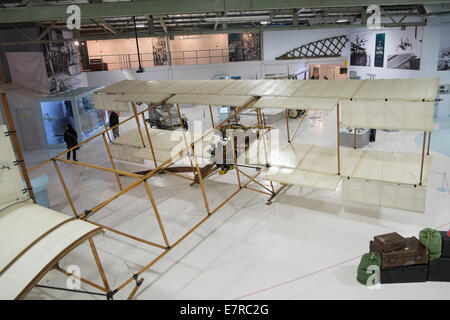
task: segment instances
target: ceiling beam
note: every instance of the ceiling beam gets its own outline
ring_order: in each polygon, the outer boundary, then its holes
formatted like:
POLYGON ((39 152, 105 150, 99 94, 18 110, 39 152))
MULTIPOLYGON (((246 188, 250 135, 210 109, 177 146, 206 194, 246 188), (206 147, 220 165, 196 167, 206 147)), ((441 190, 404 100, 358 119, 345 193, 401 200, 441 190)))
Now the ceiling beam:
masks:
POLYGON ((57 21, 54 22, 50 25, 42 32, 38 38, 38 40, 40 40, 44 38, 55 26, 57 23, 57 21))
POLYGON ((165 33, 168 33, 168 29, 166 25, 162 16, 160 16, 159 19, 159 21, 163 29, 164 29, 165 33))
MULTIPOLYGON (((142 32, 138 34, 138 38, 147 37, 159 37, 185 35, 215 34, 220 33, 249 33, 247 32, 255 33, 267 31, 299 30, 316 29, 345 28, 360 28, 361 24, 322 24, 324 25, 302 26, 303 25, 295 26, 278 26, 264 27, 236 28, 221 30, 205 29, 201 29, 193 31, 171 31, 170 33, 158 32, 151 34, 142 32)), ((0 46, 22 45, 27 44, 57 43, 66 42, 72 42, 76 40, 81 41, 109 40, 116 39, 123 39, 134 38, 134 34, 129 33, 119 34, 117 35, 81 36, 76 39, 40 40, 12 42, 0 42, 0 46)), ((427 22, 407 22, 405 23, 389 23, 383 24, 383 27, 391 27, 426 26, 427 22)))
MULTIPOLYGON (((198 0, 194 1, 176 0, 140 0, 142 1, 122 2, 86 3, 78 4, 81 10, 82 19, 97 19, 110 17, 169 14, 217 12, 232 11, 263 10, 309 8, 352 7, 358 6, 381 5, 411 5, 445 3, 450 3, 450 0, 331 0, 260 0, 256 1, 252 0, 198 0)), ((66 20, 69 15, 65 12, 69 4, 45 4, 47 5, 7 8, 0 8, 0 23, 7 23, 34 22, 45 21, 66 20)))
POLYGON ((119 34, 118 33, 118 31, 112 26, 103 19, 99 21, 93 20, 95 19, 89 19, 93 22, 104 29, 105 30, 115 35, 119 34))

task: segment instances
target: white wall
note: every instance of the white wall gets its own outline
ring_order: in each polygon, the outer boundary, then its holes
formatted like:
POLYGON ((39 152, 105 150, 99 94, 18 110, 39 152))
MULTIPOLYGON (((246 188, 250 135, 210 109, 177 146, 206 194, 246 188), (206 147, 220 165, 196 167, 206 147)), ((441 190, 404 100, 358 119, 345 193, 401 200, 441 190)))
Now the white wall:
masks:
MULTIPOLYGON (((450 84, 450 71, 437 71, 437 64, 441 30, 443 25, 449 26, 450 20, 450 15, 430 17, 428 20, 428 25, 424 28, 421 59, 420 70, 404 70, 373 67, 367 67, 349 66, 348 71, 356 71, 358 75, 363 79, 367 78, 366 74, 371 73, 376 74, 376 79, 391 78, 412 78, 439 77, 441 80, 441 84, 450 84)), ((335 29, 319 29, 284 31, 270 31, 264 32, 264 58, 267 60, 272 60, 288 51, 307 43, 326 38, 339 35, 348 35, 350 40, 350 34, 365 31, 379 33, 383 31, 377 30, 370 31, 368 28, 337 28, 335 29)), ((342 52, 343 57, 348 57, 350 50, 349 41, 342 52)), ((316 63, 316 59, 310 59, 309 62, 316 63)))

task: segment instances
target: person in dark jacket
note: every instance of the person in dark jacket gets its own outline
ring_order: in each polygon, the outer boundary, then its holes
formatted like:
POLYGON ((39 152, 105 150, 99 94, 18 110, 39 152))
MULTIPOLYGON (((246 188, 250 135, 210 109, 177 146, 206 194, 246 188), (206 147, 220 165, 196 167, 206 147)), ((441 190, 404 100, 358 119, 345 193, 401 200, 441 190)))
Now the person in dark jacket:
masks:
POLYGON ((370 129, 370 135, 369 142, 375 142, 376 134, 376 129, 370 129))
MULTIPOLYGON (((65 128, 64 136, 64 140, 67 146, 67 149, 70 149, 78 145, 77 134, 77 133, 74 129, 71 124, 67 124, 65 128)), ((72 150, 73 154, 73 160, 77 162, 76 155, 76 151, 79 148, 72 150)), ((69 161, 70 157, 70 152, 71 154, 70 150, 67 154, 67 158, 69 161)))
MULTIPOLYGON (((118 124, 119 122, 119 117, 117 113, 113 111, 112 111, 109 117, 109 124, 110 128, 118 124)), ((119 127, 117 127, 113 129, 112 128, 113 134, 114 139, 118 138, 120 136, 119 131, 119 127)))

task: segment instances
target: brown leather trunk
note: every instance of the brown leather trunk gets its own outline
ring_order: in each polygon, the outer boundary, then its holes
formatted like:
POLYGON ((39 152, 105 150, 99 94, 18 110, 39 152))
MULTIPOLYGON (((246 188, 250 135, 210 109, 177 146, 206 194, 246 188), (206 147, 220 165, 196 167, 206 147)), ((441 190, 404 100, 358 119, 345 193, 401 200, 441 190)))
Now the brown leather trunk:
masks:
POLYGON ((390 233, 377 236, 374 237, 374 241, 378 249, 378 251, 383 252, 389 252, 402 249, 406 246, 406 242, 407 242, 405 238, 399 234, 395 232, 391 233, 390 233))
POLYGON ((375 241, 370 241, 370 251, 377 251, 381 253, 382 259, 381 268, 398 267, 421 264, 427 264, 429 260, 429 254, 425 247, 423 246, 417 238, 413 237, 409 238, 406 238, 406 246, 402 249, 389 252, 385 252, 381 251, 375 241))

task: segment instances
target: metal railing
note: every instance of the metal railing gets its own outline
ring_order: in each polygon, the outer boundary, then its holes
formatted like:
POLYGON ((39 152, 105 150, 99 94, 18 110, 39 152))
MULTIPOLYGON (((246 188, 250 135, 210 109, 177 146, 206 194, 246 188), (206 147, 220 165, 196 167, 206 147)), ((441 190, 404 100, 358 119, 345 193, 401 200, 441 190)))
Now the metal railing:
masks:
MULTIPOLYGON (((244 50, 238 52, 231 48, 226 48, 222 49, 191 50, 183 51, 170 51, 171 65, 186 65, 209 64, 216 64, 234 61, 247 61, 256 60, 252 57, 247 57, 244 50)), ((120 70, 137 68, 139 66, 137 54, 112 54, 108 55, 89 55, 90 64, 84 66, 83 71, 93 71, 120 70)), ((140 53, 142 67, 146 68, 158 66, 169 66, 169 61, 167 52, 161 53, 140 53)))

